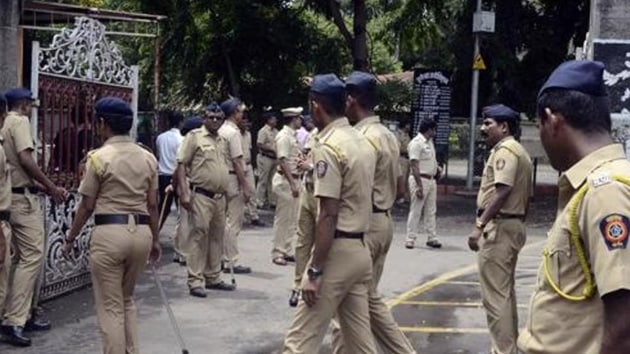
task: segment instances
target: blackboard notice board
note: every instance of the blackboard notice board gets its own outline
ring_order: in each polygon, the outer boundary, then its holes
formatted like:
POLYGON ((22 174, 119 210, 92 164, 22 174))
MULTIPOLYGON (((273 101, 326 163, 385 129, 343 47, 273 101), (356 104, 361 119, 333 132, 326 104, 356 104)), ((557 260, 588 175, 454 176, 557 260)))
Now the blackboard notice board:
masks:
POLYGON ((434 119, 437 123, 437 134, 434 140, 438 163, 443 164, 446 162, 448 155, 448 143, 450 132, 450 108, 451 98, 450 75, 447 71, 441 70, 416 69, 414 72, 414 79, 412 109, 413 119, 413 132, 414 136, 418 133, 421 120, 429 118, 434 119))

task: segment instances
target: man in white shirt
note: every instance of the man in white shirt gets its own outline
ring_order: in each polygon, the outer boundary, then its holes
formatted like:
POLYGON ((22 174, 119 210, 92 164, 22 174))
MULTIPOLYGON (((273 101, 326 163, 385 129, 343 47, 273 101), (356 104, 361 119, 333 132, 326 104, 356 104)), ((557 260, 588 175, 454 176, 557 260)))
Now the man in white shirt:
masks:
POLYGON ((165 210, 159 225, 161 227, 169 214, 173 200, 177 198, 174 193, 166 194, 165 191, 166 187, 170 185, 175 170, 177 166, 177 159, 176 161, 177 152, 183 141, 183 137, 181 134, 180 129, 183 119, 183 114, 173 111, 168 113, 168 119, 169 129, 159 135, 156 140, 156 151, 158 159, 159 206, 159 211, 165 210))

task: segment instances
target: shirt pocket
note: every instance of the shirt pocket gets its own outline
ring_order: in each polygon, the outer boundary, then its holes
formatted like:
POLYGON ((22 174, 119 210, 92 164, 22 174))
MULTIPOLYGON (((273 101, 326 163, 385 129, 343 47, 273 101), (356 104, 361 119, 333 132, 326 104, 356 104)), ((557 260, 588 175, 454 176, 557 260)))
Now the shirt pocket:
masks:
POLYGON ((200 146, 200 149, 204 159, 209 161, 216 160, 217 158, 218 151, 216 147, 210 144, 204 144, 200 146))
POLYGON ((559 288, 564 290, 563 277, 569 277, 568 272, 574 267, 576 262, 572 257, 572 251, 570 241, 570 234, 567 226, 562 222, 557 221, 547 234, 548 240, 547 244, 545 248, 548 255, 546 259, 542 259, 547 263, 548 274, 542 277, 540 286, 552 287, 548 284, 548 275, 559 288))

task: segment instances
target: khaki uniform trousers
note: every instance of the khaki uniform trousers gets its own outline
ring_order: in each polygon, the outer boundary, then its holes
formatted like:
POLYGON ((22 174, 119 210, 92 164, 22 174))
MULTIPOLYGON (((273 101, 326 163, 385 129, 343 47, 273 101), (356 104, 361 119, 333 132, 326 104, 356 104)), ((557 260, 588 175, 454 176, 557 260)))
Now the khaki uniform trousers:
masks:
POLYGON ((8 290, 8 285, 9 277, 11 266, 11 256, 10 252, 11 246, 11 229, 9 223, 5 221, 0 221, 0 226, 4 235, 6 244, 6 249, 4 262, 0 264, 0 319, 4 311, 5 306, 5 302, 8 290))
POLYGON ((198 287, 202 287, 220 282, 221 259, 226 220, 225 207, 226 203, 224 197, 217 199, 213 199, 198 193, 191 192, 192 200, 192 210, 189 214, 189 222, 191 229, 187 245, 187 255, 188 285, 190 289, 198 287))
POLYGON ((256 191, 256 198, 259 205, 267 203, 274 205, 275 203, 275 197, 272 192, 271 188, 272 184, 272 180, 277 168, 276 160, 263 155, 259 153, 257 156, 257 166, 259 179, 256 191))
POLYGON ((301 289, 302 278, 311 255, 315 239, 315 229, 317 214, 317 200, 313 194, 312 183, 309 190, 303 185, 299 200, 299 209, 297 219, 297 235, 295 251, 295 264, 294 283, 293 288, 297 290, 301 289))
POLYGON ((423 198, 419 198, 415 195, 418 188, 414 177, 410 175, 409 180, 409 191, 411 200, 407 224, 407 241, 415 241, 421 234, 421 219, 425 233, 428 234, 427 241, 431 241, 437 239, 436 232, 436 213, 437 191, 437 185, 434 179, 421 178, 423 193, 423 198))
POLYGON ((30 194, 13 194, 12 198, 10 222, 12 233, 11 241, 14 252, 14 273, 9 284, 5 305, 4 320, 4 325, 23 326, 29 318, 37 282, 42 271, 44 256, 44 226, 43 215, 40 205, 38 196, 30 194))
POLYGON ((245 203, 236 175, 230 173, 227 196, 226 223, 223 245, 223 260, 227 262, 233 262, 234 266, 238 261, 239 252, 238 247, 238 239, 244 220, 244 211, 245 203))
POLYGON ((297 218, 299 203, 299 198, 293 197, 288 181, 278 173, 273 176, 272 190, 276 196, 277 201, 274 219, 274 233, 272 254, 272 258, 288 256, 293 254, 293 241, 295 236, 297 225, 297 218))
POLYGON ((499 219, 488 223, 484 232, 484 238, 478 254, 478 265, 480 277, 481 292, 492 343, 492 354, 517 354, 518 323, 517 312, 517 301, 514 287, 515 279, 515 270, 519 253, 526 241, 525 227, 524 222, 518 219, 499 219))
POLYGON ((303 301, 299 303, 296 314, 285 338, 282 354, 309 354, 318 353, 325 334, 334 315, 338 316, 347 351, 354 354, 377 353, 370 330, 368 295, 372 274, 371 260, 368 248, 361 240, 353 239, 335 239, 332 244, 324 268, 324 273, 321 277, 321 285, 319 291, 319 298, 313 307, 308 307, 303 301))
POLYGON ((98 324, 103 340, 103 353, 110 354, 130 353, 135 354, 139 353, 137 327, 137 317, 133 294, 137 279, 145 267, 152 244, 152 235, 148 225, 134 225, 132 221, 129 225, 104 225, 96 226, 93 230, 90 243, 90 261, 98 324))
MULTIPOLYGON (((387 254, 391 245, 394 231, 393 224, 389 213, 373 213, 371 219, 369 231, 366 234, 366 242, 371 254, 373 273, 369 291, 369 310, 371 329, 375 339, 378 344, 385 353, 409 354, 415 352, 411 344, 403 333, 394 319, 389 309, 378 292, 378 284, 382 275, 387 254)), ((351 351, 346 350, 344 343, 344 339, 340 332, 338 323, 335 319, 333 323, 332 337, 334 354, 351 354, 351 351)))
POLYGON ((187 244, 190 231, 189 220, 189 212, 185 209, 179 205, 177 219, 174 232, 173 244, 175 252, 186 260, 188 247, 187 244))
MULTIPOLYGON (((401 173, 404 179, 404 180, 408 180, 409 176, 410 163, 408 158, 406 157, 401 157, 403 156, 399 157, 399 165, 401 173)), ((409 188, 405 188, 405 193, 404 197, 405 201, 410 201, 410 193, 409 188)))
MULTIPOLYGON (((246 206, 246 212, 249 216, 251 220, 258 220, 259 218, 257 206, 257 197, 252 197, 249 202, 246 206)), ((255 178, 254 172, 251 164, 246 164, 245 174, 248 186, 252 191, 256 191, 255 178)))

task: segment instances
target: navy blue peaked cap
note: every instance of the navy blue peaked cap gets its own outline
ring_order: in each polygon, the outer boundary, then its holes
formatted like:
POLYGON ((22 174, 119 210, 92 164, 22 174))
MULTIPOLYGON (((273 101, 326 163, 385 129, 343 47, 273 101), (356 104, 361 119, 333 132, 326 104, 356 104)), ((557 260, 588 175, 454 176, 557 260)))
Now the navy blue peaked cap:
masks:
POLYGON ((97 115, 107 117, 120 117, 133 118, 133 111, 128 103, 122 99, 117 97, 105 97, 98 100, 95 105, 95 108, 97 115))
POLYGON ((376 90, 377 83, 376 79, 372 74, 365 72, 358 71, 354 71, 347 77, 345 82, 347 86, 351 86, 361 92, 367 92, 376 90))
POLYGON ((578 91, 588 95, 598 97, 607 96, 607 92, 603 78, 604 64, 598 61, 582 60, 566 61, 559 65, 551 74, 539 92, 538 99, 546 90, 553 89, 562 89, 578 91))
POLYGON ((185 121, 181 130, 181 135, 185 135, 190 131, 198 128, 201 127, 205 119, 199 116, 195 116, 190 118, 185 121))
POLYGON ((29 100, 35 100, 31 91, 27 89, 23 88, 13 88, 8 90, 3 94, 8 102, 13 102, 26 99, 29 100))
POLYGON ((520 117, 519 113, 507 106, 502 104, 494 104, 484 107, 482 110, 483 116, 486 117, 491 118, 497 121, 520 121, 520 117))
POLYGON ((345 86, 343 82, 334 74, 324 74, 320 75, 316 75, 313 79, 311 83, 310 91, 323 96, 337 99, 341 96, 345 95, 345 86))
POLYGON ((240 106, 243 104, 241 100, 237 98, 231 98, 221 103, 220 107, 226 116, 231 116, 238 108, 240 106))

